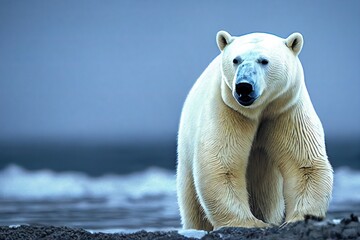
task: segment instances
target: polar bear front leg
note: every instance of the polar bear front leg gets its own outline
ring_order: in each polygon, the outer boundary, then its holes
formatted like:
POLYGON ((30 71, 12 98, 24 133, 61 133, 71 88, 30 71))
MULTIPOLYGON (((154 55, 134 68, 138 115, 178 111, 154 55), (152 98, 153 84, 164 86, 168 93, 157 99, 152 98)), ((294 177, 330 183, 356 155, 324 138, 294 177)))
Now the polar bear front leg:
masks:
POLYGON ((268 126, 269 133, 268 136, 269 152, 271 152, 272 158, 277 161, 284 181, 284 194, 286 210, 286 222, 293 222, 303 220, 308 217, 324 218, 331 198, 333 182, 333 170, 327 158, 323 130, 321 123, 311 106, 306 109, 301 106, 291 113, 275 121, 273 125, 268 126))
POLYGON ((214 228, 213 227, 206 218, 204 211, 200 204, 196 195, 193 178, 191 170, 191 167, 189 167, 189 162, 186 162, 187 159, 183 159, 184 155, 181 150, 179 153, 179 161, 178 165, 177 178, 177 184, 178 202, 180 209, 181 221, 184 229, 196 229, 210 231, 214 228))
MULTIPOLYGON (((194 177, 195 185, 198 197, 207 217, 216 230, 221 227, 267 227, 268 225, 255 217, 251 212, 249 203, 246 180, 246 175, 247 159, 243 159, 239 156, 233 155, 234 152, 239 152, 239 150, 235 151, 228 151, 229 146, 219 147, 220 148, 213 147, 208 149, 204 148, 199 151, 198 160, 194 161, 194 177)), ((241 145, 236 147, 241 149, 241 145)))
POLYGON ((331 196, 332 182, 333 180, 331 167, 311 166, 298 167, 296 168, 287 166, 283 168, 284 188, 284 193, 286 209, 286 222, 293 222, 303 220, 308 217, 314 217, 318 219, 322 219, 325 217, 331 196))

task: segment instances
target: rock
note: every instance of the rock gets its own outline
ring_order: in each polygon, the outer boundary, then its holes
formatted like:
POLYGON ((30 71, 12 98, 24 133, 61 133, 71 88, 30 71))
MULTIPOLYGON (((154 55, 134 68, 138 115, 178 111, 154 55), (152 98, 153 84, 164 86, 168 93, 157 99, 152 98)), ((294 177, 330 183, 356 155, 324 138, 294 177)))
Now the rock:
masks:
POLYGON ((234 239, 360 239, 360 225, 358 217, 352 214, 349 218, 342 219, 338 225, 330 221, 325 221, 319 222, 316 220, 310 220, 289 224, 283 228, 276 227, 265 229, 261 229, 255 228, 251 229, 245 228, 225 228, 207 233, 203 231, 199 234, 194 234, 190 231, 184 230, 163 232, 165 231, 153 231, 155 232, 140 231, 133 233, 91 233, 83 229, 72 228, 68 227, 60 227, 36 225, 24 225, 17 227, 10 227, 6 226, 0 227, 0 240, 25 239, 53 240, 68 239, 87 239, 91 240, 110 239, 142 239, 156 239, 160 240, 165 239, 175 239, 179 240, 188 239, 202 239, 206 240, 221 239, 231 240, 234 239), (185 236, 180 234, 181 232, 186 233, 185 236))

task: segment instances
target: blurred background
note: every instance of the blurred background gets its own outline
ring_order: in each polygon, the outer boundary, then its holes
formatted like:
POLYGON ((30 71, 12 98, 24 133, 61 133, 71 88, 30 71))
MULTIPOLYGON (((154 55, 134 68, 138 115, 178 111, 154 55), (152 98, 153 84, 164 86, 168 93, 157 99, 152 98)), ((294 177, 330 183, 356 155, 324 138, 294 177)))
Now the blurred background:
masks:
MULTIPOLYGON (((176 140, 178 124, 182 106, 188 92, 197 78, 207 66, 219 53, 215 40, 216 33, 223 29, 234 35, 241 35, 253 32, 268 32, 284 38, 296 31, 303 33, 305 43, 300 56, 304 69, 306 83, 314 106, 324 126, 329 158, 335 169, 344 166, 360 170, 360 82, 358 70, 360 63, 360 1, 267 1, 168 1, 122 0, 92 1, 0 0, 0 180, 0 197, 8 201, 9 196, 21 199, 47 187, 42 185, 44 181, 59 187, 59 192, 45 193, 41 196, 50 197, 57 193, 70 194, 63 189, 64 182, 60 181, 69 171, 93 177, 142 173, 153 180, 163 174, 169 177, 159 178, 159 182, 172 181, 176 164, 176 140), (21 184, 32 183, 38 176, 40 180, 32 187, 20 187, 21 184)), ((78 178, 74 175, 66 189, 79 183, 78 178)), ((103 184, 107 186, 115 181, 124 182, 129 180, 117 179, 103 184)), ((92 188, 84 183, 83 191, 90 192, 92 188)), ((10 219, 12 214, 2 216, 10 219)))

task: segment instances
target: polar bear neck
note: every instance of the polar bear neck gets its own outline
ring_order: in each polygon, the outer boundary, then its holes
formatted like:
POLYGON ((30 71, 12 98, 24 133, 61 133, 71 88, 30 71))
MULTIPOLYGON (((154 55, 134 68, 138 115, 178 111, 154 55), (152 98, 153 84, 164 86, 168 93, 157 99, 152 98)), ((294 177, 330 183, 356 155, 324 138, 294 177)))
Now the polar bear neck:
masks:
POLYGON ((292 109, 297 105, 300 104, 299 100, 309 98, 307 90, 304 79, 303 69, 301 64, 299 60, 297 59, 298 66, 295 72, 292 73, 292 75, 288 76, 288 79, 293 79, 290 81, 288 81, 289 85, 285 87, 283 91, 280 91, 278 95, 273 96, 268 105, 264 109, 262 113, 262 118, 275 118, 280 115, 292 109))

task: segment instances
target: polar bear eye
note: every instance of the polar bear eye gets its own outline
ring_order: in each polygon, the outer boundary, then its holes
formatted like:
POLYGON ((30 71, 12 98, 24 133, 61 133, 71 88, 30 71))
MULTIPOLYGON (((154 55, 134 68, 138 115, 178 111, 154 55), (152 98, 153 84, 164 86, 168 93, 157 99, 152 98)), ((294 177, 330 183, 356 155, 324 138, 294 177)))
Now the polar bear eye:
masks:
POLYGON ((240 58, 234 58, 233 60, 233 64, 237 64, 236 65, 242 62, 242 59, 240 58))
POLYGON ((263 64, 261 65, 266 65, 270 62, 268 60, 264 58, 260 58, 259 60, 258 58, 258 63, 263 64))

